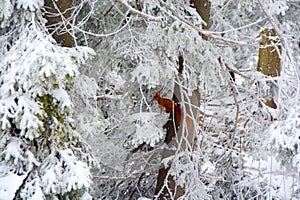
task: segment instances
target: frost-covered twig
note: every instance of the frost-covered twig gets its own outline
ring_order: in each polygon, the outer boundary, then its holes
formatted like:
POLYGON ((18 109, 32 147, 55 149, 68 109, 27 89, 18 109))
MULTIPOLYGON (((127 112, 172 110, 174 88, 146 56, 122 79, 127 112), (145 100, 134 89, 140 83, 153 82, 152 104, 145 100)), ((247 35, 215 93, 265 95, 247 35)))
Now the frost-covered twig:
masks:
POLYGON ((220 176, 212 176, 204 174, 199 174, 200 177, 207 179, 211 179, 220 180, 224 181, 224 177, 220 176))
POLYGON ((52 34, 56 33, 57 35, 64 34, 63 30, 67 33, 71 35, 74 39, 75 37, 75 36, 72 31, 69 30, 70 27, 72 27, 71 20, 72 22, 72 17, 66 18, 65 17, 66 13, 73 9, 71 8, 64 9, 63 13, 55 1, 53 1, 53 5, 56 10, 57 13, 52 13, 45 11, 45 13, 51 14, 52 17, 60 17, 61 19, 59 23, 50 25, 51 26, 56 27, 52 34), (68 27, 69 25, 69 29, 68 27))
MULTIPOLYGON (((194 109, 197 109, 200 114, 204 116, 209 117, 217 118, 217 116, 213 114, 209 114, 202 110, 201 109, 200 107, 192 104, 188 102, 184 102, 185 105, 189 106, 194 109)), ((179 81, 175 80, 174 81, 175 83, 179 85, 181 85, 179 86, 185 89, 188 90, 188 88, 182 85, 179 81)))
POLYGON ((114 181, 121 180, 130 179, 135 178, 131 176, 123 177, 117 177, 103 176, 93 176, 94 181, 95 179, 100 180, 102 180, 114 181))
POLYGON ((161 17, 157 17, 149 15, 136 9, 132 7, 124 0, 117 0, 117 2, 118 2, 128 9, 130 13, 135 14, 144 19, 148 21, 154 21, 158 22, 162 21, 163 18, 161 17))
POLYGON ((126 26, 127 28, 128 23, 129 25, 130 20, 126 20, 126 24, 125 24, 119 28, 114 31, 110 33, 105 34, 91 33, 93 32, 86 31, 82 29, 77 26, 73 26, 73 28, 83 33, 84 34, 91 35, 97 37, 106 37, 115 35, 122 31, 126 26))
POLYGON ((190 28, 193 29, 199 33, 204 35, 210 38, 216 39, 230 44, 247 45, 249 44, 249 42, 233 40, 228 38, 226 38, 219 36, 213 34, 213 32, 201 29, 191 23, 178 14, 177 12, 165 3, 160 0, 158 1, 165 6, 172 14, 168 14, 172 17, 176 20, 177 20, 183 24, 184 24, 190 28))
MULTIPOLYGON (((102 33, 94 33, 90 31, 85 31, 85 30, 81 28, 85 23, 87 23, 90 18, 91 17, 94 10, 94 2, 92 2, 91 11, 82 19, 78 22, 77 21, 77 16, 80 15, 81 10, 84 6, 84 3, 80 3, 76 8, 73 14, 72 15, 73 23, 71 27, 71 29, 76 30, 80 32, 84 35, 86 42, 86 35, 90 35, 96 37, 106 37, 115 35, 119 33, 127 27, 131 20, 125 20, 126 22, 127 23, 123 24, 124 21, 123 20, 120 24, 113 32, 101 34, 102 33), (75 26, 75 22, 77 23, 75 26)), ((107 11, 108 13, 111 9, 108 11, 107 11)), ((77 41, 75 40, 74 40, 75 42, 77 41)), ((104 16, 106 15, 105 13, 104 16)))
POLYGON ((233 32, 244 29, 250 27, 251 27, 265 20, 266 19, 260 18, 259 19, 252 23, 250 23, 246 25, 231 29, 222 31, 210 31, 210 33, 215 34, 222 34, 226 33, 233 32))
POLYGON ((235 103, 236 109, 236 114, 234 124, 233 137, 234 139, 234 134, 236 133, 238 121, 240 109, 239 108, 239 104, 237 100, 238 91, 237 89, 231 80, 229 80, 229 85, 230 85, 232 89, 233 97, 235 103))
MULTIPOLYGON (((145 101, 144 102, 146 105, 148 109, 148 110, 152 112, 152 110, 147 101, 146 97, 144 95, 141 84, 139 88, 140 90, 140 92, 142 96, 141 102, 142 101, 145 101)), ((141 103, 141 107, 142 106, 142 102, 141 103)), ((139 110, 142 111, 142 110, 143 109, 139 110)))
POLYGON ((242 77, 248 79, 250 79, 250 77, 244 74, 237 69, 237 68, 229 66, 227 63, 224 63, 224 66, 230 71, 241 76, 242 77))
MULTIPOLYGON (((234 126, 232 140, 232 147, 233 149, 233 144, 234 138, 237 128, 238 121, 239 115, 240 110, 238 101, 237 99, 238 91, 234 84, 232 80, 229 80, 228 83, 230 86, 232 90, 233 97, 235 106, 236 106, 236 114, 234 124, 234 126)), ((222 61, 221 57, 219 57, 219 59, 218 59, 220 64, 223 68, 228 69, 226 66, 227 64, 222 61)))
POLYGON ((96 96, 88 98, 90 99, 94 99, 99 100, 97 99, 106 100, 121 100, 123 99, 123 95, 102 95, 100 96, 96 96))

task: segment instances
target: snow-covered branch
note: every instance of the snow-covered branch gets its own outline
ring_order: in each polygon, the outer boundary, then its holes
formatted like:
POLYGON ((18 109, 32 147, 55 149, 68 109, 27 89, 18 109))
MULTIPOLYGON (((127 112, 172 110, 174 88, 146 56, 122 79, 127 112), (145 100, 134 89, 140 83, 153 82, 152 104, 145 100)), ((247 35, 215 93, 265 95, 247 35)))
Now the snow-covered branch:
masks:
POLYGON ((177 14, 179 13, 165 3, 163 1, 159 0, 161 4, 162 4, 171 12, 170 16, 181 23, 196 31, 200 34, 207 36, 207 37, 222 41, 229 44, 247 45, 249 45, 253 42, 244 41, 240 41, 234 40, 216 35, 212 32, 207 30, 204 30, 196 26, 185 19, 181 15, 177 14))
POLYGON ((130 13, 135 14, 140 17, 146 20, 146 21, 150 21, 161 22, 163 18, 162 17, 158 17, 152 16, 143 12, 140 11, 136 9, 131 6, 124 0, 117 0, 117 2, 118 2, 128 9, 130 13))

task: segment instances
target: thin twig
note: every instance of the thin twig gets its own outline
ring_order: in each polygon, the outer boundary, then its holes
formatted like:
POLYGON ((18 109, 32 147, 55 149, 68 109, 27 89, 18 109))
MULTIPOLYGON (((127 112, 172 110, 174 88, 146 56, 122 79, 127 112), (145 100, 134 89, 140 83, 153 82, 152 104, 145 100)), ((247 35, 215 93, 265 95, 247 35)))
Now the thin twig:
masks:
POLYGON ((224 63, 224 66, 230 71, 241 76, 242 77, 246 79, 252 79, 250 77, 240 72, 237 68, 229 66, 227 63, 224 63))
POLYGON ((113 181, 122 180, 135 178, 130 176, 128 177, 116 177, 102 176, 93 176, 93 179, 96 180, 102 180, 113 181))
POLYGON ((91 33, 93 32, 86 31, 82 29, 77 26, 73 26, 75 30, 76 29, 78 31, 82 32, 84 34, 91 35, 97 37, 106 37, 115 35, 122 31, 126 26, 127 28, 128 23, 129 25, 130 20, 127 20, 126 23, 127 24, 125 24, 113 32, 105 34, 91 33))
MULTIPOLYGON (((229 80, 228 83, 232 89, 233 96, 235 107, 236 105, 236 114, 234 124, 233 134, 232 141, 232 147, 233 149, 233 144, 234 138, 237 128, 239 114, 240 110, 239 105, 237 98, 238 92, 237 88, 235 87, 232 81, 233 80, 229 80)), ((224 67, 226 69, 227 69, 226 67, 226 63, 223 63, 222 59, 219 56, 218 62, 219 60, 220 65, 224 67)))
POLYGON ((89 99, 92 99, 99 100, 97 99, 102 100, 121 100, 123 99, 123 95, 103 95, 99 96, 89 97, 89 99))
POLYGON ((178 14, 177 12, 165 3, 160 0, 159 0, 161 4, 162 4, 173 14, 169 14, 169 15, 183 24, 184 24, 192 29, 193 29, 199 33, 204 35, 210 38, 216 39, 231 44, 247 45, 251 44, 249 42, 233 40, 228 38, 226 38, 219 36, 213 34, 213 32, 201 29, 191 23, 178 14))
POLYGON ((132 7, 124 0, 115 0, 118 2, 128 9, 130 13, 135 14, 140 17, 148 21, 150 21, 161 22, 163 18, 161 17, 157 17, 149 15, 136 9, 132 7))
POLYGON ((265 20, 263 18, 259 18, 258 20, 252 23, 239 27, 228 30, 220 31, 210 31, 210 33, 215 34, 222 34, 236 31, 250 27, 255 25, 265 20))

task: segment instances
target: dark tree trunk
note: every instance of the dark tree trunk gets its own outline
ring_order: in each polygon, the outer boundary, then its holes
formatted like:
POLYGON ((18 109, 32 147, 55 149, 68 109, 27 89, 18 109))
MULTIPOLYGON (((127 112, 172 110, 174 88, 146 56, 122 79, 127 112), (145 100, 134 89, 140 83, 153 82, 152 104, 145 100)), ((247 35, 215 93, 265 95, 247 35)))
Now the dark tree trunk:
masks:
MULTIPOLYGON (((171 163, 169 163, 169 167, 165 168, 163 165, 159 170, 155 192, 155 196, 156 195, 158 199, 172 199, 170 198, 172 195, 172 198, 176 199, 183 195, 184 191, 181 187, 177 186, 174 180, 172 175, 168 174, 168 173, 170 169, 171 163)), ((178 129, 179 125, 177 121, 172 119, 176 119, 175 112, 171 112, 168 120, 164 127, 166 130, 166 134, 165 141, 164 141, 168 146, 169 148, 174 147, 178 148, 176 142, 174 141, 178 133, 178 129)), ((180 54, 178 61, 179 65, 178 72, 181 76, 181 74, 183 70, 183 63, 184 61, 182 56, 180 54)), ((168 150, 164 150, 162 153, 162 159, 166 158, 170 156, 174 155, 174 152, 168 150)), ((178 102, 180 98, 176 93, 174 88, 173 100, 174 102, 178 102)))
MULTIPOLYGON (((196 125, 193 121, 191 125, 186 129, 181 127, 177 128, 177 124, 170 120, 164 126, 167 130, 165 141, 169 148, 174 147, 178 148, 182 150, 193 150, 195 134, 196 134, 196 125), (175 140, 177 138, 180 142, 180 139, 184 137, 184 143, 183 141, 179 147, 175 140)), ((172 175, 168 174, 170 167, 173 163, 169 163, 168 169, 163 166, 159 170, 155 192, 156 198, 161 199, 170 199, 171 195, 173 199, 177 199, 182 196, 185 192, 184 188, 182 188, 176 184, 172 175)), ((200 94, 198 90, 193 91, 192 97, 189 97, 181 96, 182 90, 181 86, 175 83, 173 98, 174 102, 183 102, 182 109, 185 113, 181 114, 186 117, 187 115, 197 117, 197 110, 193 107, 192 107, 184 102, 189 102, 196 107, 200 105, 200 94)), ((205 22, 207 24, 202 26, 203 29, 208 29, 210 16, 210 10, 211 4, 209 0, 191 0, 191 6, 195 7, 198 13, 205 22)), ((184 59, 183 55, 178 55, 178 73, 180 78, 182 74, 184 69, 184 59)), ((162 151, 162 159, 166 158, 170 156, 174 155, 174 153, 167 150, 162 151)), ((209 38, 204 35, 200 35, 205 41, 209 38)), ((170 119, 173 119, 172 112, 170 115, 170 119)), ((181 81, 177 79, 176 83, 180 83, 181 81)))
POLYGON ((47 25, 48 30, 59 45, 66 47, 73 47, 72 36, 70 33, 71 23, 71 12, 72 0, 60 0, 56 1, 52 0, 45 0, 45 9, 44 16, 47 20, 46 27, 47 25))
MULTIPOLYGON (((202 24, 202 29, 208 30, 210 18, 211 3, 210 0, 191 0, 191 5, 196 8, 197 13, 201 16, 202 20, 207 24, 203 25, 202 24)), ((203 35, 201 35, 204 40, 208 40, 208 38, 207 36, 202 34, 203 35)))
MULTIPOLYGON (((164 142, 167 144, 170 149, 176 149, 192 151, 193 150, 195 133, 195 124, 191 124, 190 127, 182 127, 188 125, 184 123, 179 124, 175 121, 174 123, 173 119, 176 119, 176 116, 173 117, 173 113, 171 113, 168 122, 164 126, 167 131, 166 137, 164 142), (177 141, 182 141, 179 145, 177 141)), ((160 168, 157 179, 157 183, 155 193, 158 199, 170 199, 171 195, 173 199, 177 199, 185 194, 185 189, 176 184, 173 176, 169 172, 170 168, 172 165, 172 160, 165 169, 164 165, 160 168)), ((182 102, 181 108, 182 110, 182 116, 183 120, 189 120, 185 117, 186 115, 193 116, 197 116, 197 111, 185 102, 192 102, 190 103, 196 106, 199 106, 200 99, 195 91, 191 97, 181 97, 182 89, 181 85, 175 84, 174 88, 173 101, 176 102, 182 102)), ((178 68, 178 73, 180 77, 184 69, 184 60, 183 55, 179 55, 178 60, 179 67, 178 68)), ((175 151, 165 150, 162 153, 162 159, 167 158, 174 155, 175 151)), ((179 79, 176 81, 177 83, 181 82, 179 79)))

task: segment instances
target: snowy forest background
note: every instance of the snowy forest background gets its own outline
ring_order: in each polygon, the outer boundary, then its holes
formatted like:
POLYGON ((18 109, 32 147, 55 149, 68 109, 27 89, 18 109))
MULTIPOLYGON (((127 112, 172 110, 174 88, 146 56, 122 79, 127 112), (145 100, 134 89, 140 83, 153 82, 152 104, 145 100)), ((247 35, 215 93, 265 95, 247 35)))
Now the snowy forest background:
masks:
POLYGON ((0 199, 197 199, 300 199, 300 193, 300 33, 300 0, 107 0, 103 1, 89 0, 74 1, 70 0, 0 0, 0 199), (177 124, 172 113, 161 112, 153 97, 158 90, 164 98, 174 99, 182 109, 183 121, 177 124))

